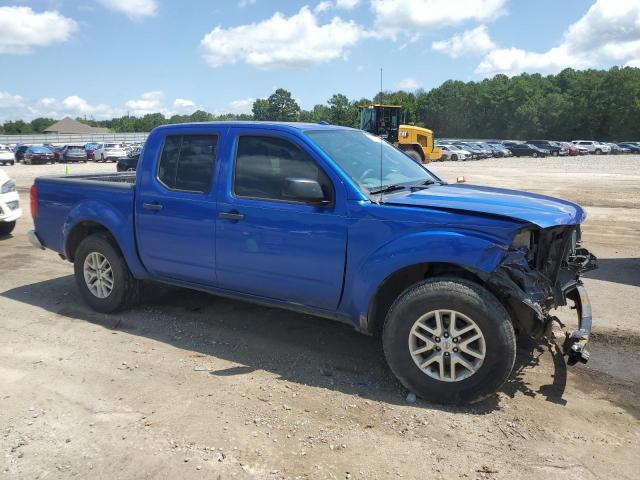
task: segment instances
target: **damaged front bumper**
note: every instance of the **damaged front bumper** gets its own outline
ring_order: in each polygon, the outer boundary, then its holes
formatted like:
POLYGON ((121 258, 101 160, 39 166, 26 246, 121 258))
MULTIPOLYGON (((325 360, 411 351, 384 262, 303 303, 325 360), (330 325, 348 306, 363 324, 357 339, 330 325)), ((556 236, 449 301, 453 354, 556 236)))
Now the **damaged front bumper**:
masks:
POLYGON ((531 247, 513 247, 509 249, 497 269, 483 278, 489 288, 502 298, 510 309, 517 328, 536 337, 540 337, 550 332, 553 322, 559 320, 549 312, 554 309, 567 304, 567 300, 571 300, 578 315, 578 329, 566 334, 563 349, 568 364, 585 363, 589 360, 588 344, 592 326, 592 312, 588 294, 580 278, 581 273, 597 268, 597 259, 585 249, 580 247, 580 226, 561 226, 538 231, 531 247))

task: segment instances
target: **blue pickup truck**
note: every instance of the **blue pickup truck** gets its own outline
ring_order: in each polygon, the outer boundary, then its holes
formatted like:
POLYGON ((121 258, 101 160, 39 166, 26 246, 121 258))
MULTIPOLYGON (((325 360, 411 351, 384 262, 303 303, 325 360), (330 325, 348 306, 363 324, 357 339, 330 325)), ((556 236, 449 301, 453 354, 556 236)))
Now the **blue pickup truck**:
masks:
POLYGON ((571 302, 576 306, 580 329, 568 333, 564 346, 569 364, 587 360, 592 311, 580 275, 596 265, 596 259, 580 245, 580 224, 586 217, 581 207, 570 202, 534 194, 462 184, 450 185, 385 141, 359 130, 326 125, 249 122, 218 122, 162 126, 152 131, 141 154, 137 172, 37 178, 30 194, 35 227, 28 237, 34 246, 51 249, 73 264, 77 285, 85 301, 96 311, 109 313, 128 308, 136 303, 141 280, 152 280, 316 315, 348 323, 361 332, 381 337, 387 362, 402 384, 429 401, 458 404, 475 402, 494 393, 508 377, 514 365, 517 332, 541 338, 549 334, 555 308, 571 302))

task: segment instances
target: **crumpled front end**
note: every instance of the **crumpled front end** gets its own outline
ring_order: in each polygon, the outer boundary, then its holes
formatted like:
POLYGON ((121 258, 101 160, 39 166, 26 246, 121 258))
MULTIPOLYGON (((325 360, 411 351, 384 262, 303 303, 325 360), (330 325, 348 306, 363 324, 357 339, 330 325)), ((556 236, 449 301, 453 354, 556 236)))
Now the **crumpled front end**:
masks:
POLYGON ((525 229, 518 234, 499 265, 494 272, 484 275, 483 279, 488 287, 506 301, 517 321, 517 327, 535 336, 542 336, 550 330, 552 322, 558 319, 549 313, 555 308, 566 305, 568 300, 574 302, 579 320, 579 329, 568 334, 564 346, 564 352, 568 357, 568 364, 580 362, 586 363, 589 357, 587 346, 591 329, 591 309, 586 290, 580 278, 582 273, 597 268, 597 259, 587 250, 580 246, 580 225, 564 225, 543 229, 525 229))

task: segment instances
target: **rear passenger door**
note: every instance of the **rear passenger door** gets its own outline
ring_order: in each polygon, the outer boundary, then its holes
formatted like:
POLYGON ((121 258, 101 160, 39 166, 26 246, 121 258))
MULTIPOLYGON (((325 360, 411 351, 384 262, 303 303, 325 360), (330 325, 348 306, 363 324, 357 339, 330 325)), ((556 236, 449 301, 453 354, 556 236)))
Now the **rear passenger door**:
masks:
POLYGON ((323 166, 308 147, 293 135, 280 131, 235 129, 235 147, 228 162, 221 166, 228 187, 219 191, 216 249, 217 273, 220 287, 237 292, 323 309, 335 309, 339 302, 342 289, 347 241, 347 229, 345 192, 335 173, 323 166), (318 181, 330 203, 324 206, 312 205, 283 194, 283 186, 286 178, 302 178, 318 181))
POLYGON ((213 190, 213 180, 220 131, 213 131, 201 134, 169 133, 165 135, 159 154, 152 164, 147 162, 138 179, 136 202, 136 229, 139 254, 144 265, 155 277, 211 286, 216 284, 215 265, 215 245, 216 199, 213 190))

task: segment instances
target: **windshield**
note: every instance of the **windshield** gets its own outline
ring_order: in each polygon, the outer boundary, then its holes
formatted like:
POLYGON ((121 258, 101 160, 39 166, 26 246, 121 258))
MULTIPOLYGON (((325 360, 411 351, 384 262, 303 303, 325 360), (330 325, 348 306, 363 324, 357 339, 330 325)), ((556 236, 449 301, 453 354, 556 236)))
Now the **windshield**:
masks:
POLYGON ((51 153, 51 151, 49 148, 45 147, 31 147, 31 151, 34 153, 51 153))
POLYGON ((399 150, 380 138, 359 130, 324 130, 305 132, 308 137, 358 184, 367 191, 383 188, 391 185, 417 183, 423 183, 429 181, 438 181, 438 179, 420 165, 399 150))
POLYGON ((122 147, 122 145, 120 144, 105 144, 104 148, 107 149, 121 149, 122 147))

